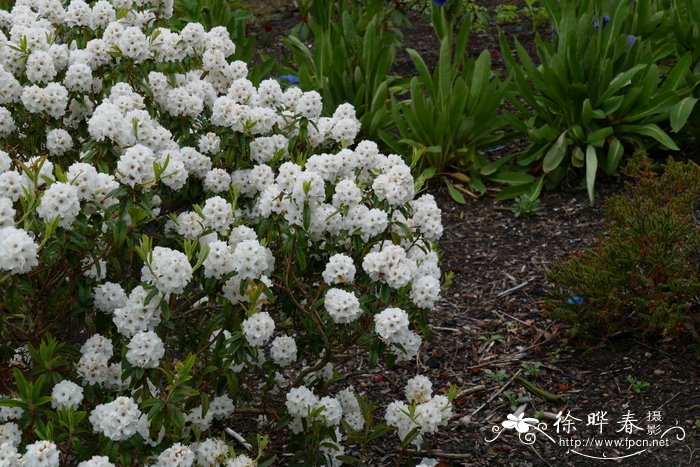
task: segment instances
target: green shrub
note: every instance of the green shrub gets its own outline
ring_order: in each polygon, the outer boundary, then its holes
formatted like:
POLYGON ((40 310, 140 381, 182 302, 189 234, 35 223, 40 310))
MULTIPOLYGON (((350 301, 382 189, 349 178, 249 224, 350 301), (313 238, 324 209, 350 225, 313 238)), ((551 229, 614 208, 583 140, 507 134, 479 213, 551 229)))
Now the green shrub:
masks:
MULTIPOLYGON (((509 99, 518 110, 511 123, 519 133, 529 138, 530 144, 523 152, 514 157, 516 166, 539 173, 547 186, 554 186, 571 177, 580 178, 585 166, 585 184, 592 201, 596 176, 599 169, 610 175, 616 174, 619 163, 630 148, 650 148, 657 143, 669 150, 678 150, 677 145, 667 132, 668 126, 677 132, 684 126, 695 104, 686 81, 693 58, 687 53, 665 74, 667 58, 674 62, 673 48, 656 36, 643 37, 651 28, 649 20, 641 21, 642 13, 630 2, 606 3, 607 7, 590 1, 578 2, 575 8, 563 7, 558 1, 544 0, 544 4, 552 18, 554 40, 548 41, 537 38, 537 53, 540 65, 536 65, 519 41, 515 41, 518 64, 504 35, 500 39, 504 60, 514 78, 515 88, 509 99)), ((530 188, 525 185, 502 191, 501 198, 518 196, 530 188)))
POLYGON ((700 198, 700 166, 692 162, 681 163, 669 160, 661 176, 652 171, 650 158, 638 151, 633 157, 626 170, 629 180, 624 194, 609 196, 605 205, 606 231, 598 237, 596 245, 554 265, 547 277, 556 285, 548 304, 553 316, 572 324, 572 335, 583 340, 591 340, 624 331, 648 337, 670 336, 698 340, 700 281, 698 262, 700 250, 700 234, 697 209, 700 198))
MULTIPOLYGON (((459 25, 456 19, 462 15, 453 15, 451 22, 441 8, 434 8, 432 18, 437 34, 441 41, 438 61, 432 73, 418 52, 412 49, 407 50, 419 74, 410 80, 410 98, 393 104, 392 115, 401 139, 397 142, 389 135, 383 134, 383 141, 398 153, 407 153, 407 147, 428 149, 421 161, 421 168, 432 167, 439 173, 448 170, 456 170, 467 173, 467 183, 480 192, 485 191, 479 171, 487 162, 483 154, 484 149, 497 143, 503 138, 503 129, 506 123, 498 111, 508 86, 491 71, 491 58, 488 51, 483 51, 476 60, 469 57, 467 47, 471 26, 468 15, 459 25)), ((531 181, 532 177, 522 174, 514 174, 519 178, 531 181)), ((495 171, 487 173, 492 176, 495 171)))
POLYGON ((353 105, 363 128, 363 134, 370 138, 376 137, 381 130, 386 130, 391 124, 391 117, 388 106, 390 89, 396 82, 396 77, 390 75, 390 70, 394 62, 396 49, 400 39, 400 31, 391 27, 392 9, 376 8, 377 1, 363 5, 356 2, 346 1, 334 6, 333 2, 314 1, 310 6, 307 24, 311 34, 313 46, 309 48, 298 36, 290 35, 284 42, 293 55, 301 89, 318 91, 322 96, 325 110, 329 111, 346 102, 353 105))

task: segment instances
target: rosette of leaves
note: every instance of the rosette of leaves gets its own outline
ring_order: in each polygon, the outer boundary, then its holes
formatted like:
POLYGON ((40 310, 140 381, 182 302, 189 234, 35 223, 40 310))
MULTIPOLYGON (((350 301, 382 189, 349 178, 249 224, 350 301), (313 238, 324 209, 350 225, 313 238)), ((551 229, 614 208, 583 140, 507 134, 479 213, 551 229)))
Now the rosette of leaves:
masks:
MULTIPOLYGON (((509 121, 517 131, 530 139, 530 145, 519 154, 501 159, 501 163, 511 161, 522 170, 540 175, 535 186, 555 186, 569 177, 585 172, 585 185, 592 203, 596 176, 599 170, 614 176, 625 153, 632 147, 651 148, 656 145, 666 150, 679 150, 678 146, 667 132, 669 127, 678 132, 686 123, 695 101, 687 95, 690 91, 685 80, 691 64, 690 54, 682 57, 666 74, 662 73, 661 62, 673 52, 671 47, 658 47, 658 41, 634 35, 635 14, 629 2, 611 3, 610 15, 589 1, 579 5, 579 9, 562 7, 558 2, 546 0, 544 4, 552 18, 554 40, 546 41, 538 37, 536 41, 538 66, 516 39, 514 54, 504 34, 499 37, 504 59, 515 83, 515 92, 508 97, 518 111, 509 121)), ((500 194, 501 198, 515 197, 533 188, 525 184, 504 190, 500 194)))
POLYGON ((390 70, 394 62, 396 47, 400 40, 400 31, 391 26, 392 10, 373 7, 378 2, 371 2, 365 7, 353 2, 341 2, 336 10, 332 2, 314 2, 307 18, 307 25, 312 37, 310 41, 313 46, 307 46, 300 38, 293 34, 285 39, 285 44, 293 55, 300 88, 304 90, 315 90, 321 94, 324 104, 324 110, 329 111, 346 102, 353 103, 364 134, 372 139, 391 125, 391 117, 387 104, 391 90, 398 82, 397 77, 390 75, 390 70))
MULTIPOLYGON (((469 57, 467 46, 471 28, 469 15, 458 25, 448 19, 444 11, 433 7, 432 20, 441 44, 437 63, 432 73, 418 52, 412 49, 406 49, 419 73, 410 80, 410 97, 392 105, 392 116, 400 137, 397 142, 391 135, 383 134, 382 140, 397 153, 406 153, 407 148, 426 149, 420 161, 420 168, 428 168, 431 175, 449 172, 458 180, 466 183, 473 189, 481 193, 485 191, 480 170, 488 162, 483 153, 485 149, 495 145, 504 138, 505 121, 498 111, 509 83, 500 80, 491 69, 491 55, 486 49, 475 59, 469 57)), ((526 174, 514 173, 498 173, 494 170, 487 174, 497 181, 511 182, 514 176, 517 183, 530 182, 533 178, 526 174)), ((453 197, 462 198, 452 185, 448 184, 453 197)))

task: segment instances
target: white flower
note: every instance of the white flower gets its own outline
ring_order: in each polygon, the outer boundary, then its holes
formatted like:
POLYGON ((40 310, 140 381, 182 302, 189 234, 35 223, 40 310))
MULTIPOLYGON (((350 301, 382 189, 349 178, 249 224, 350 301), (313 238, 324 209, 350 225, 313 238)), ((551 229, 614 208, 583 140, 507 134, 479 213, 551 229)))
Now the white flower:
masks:
POLYGON ((28 445, 27 445, 25 454, 22 459, 24 465, 28 466, 45 467, 59 467, 60 454, 55 444, 50 441, 37 441, 28 445))
POLYGON ((405 389, 405 394, 408 401, 411 402, 423 403, 430 400, 432 392, 432 384, 428 378, 422 375, 418 375, 408 380, 405 389))
POLYGON ((318 403, 318 407, 323 407, 323 411, 321 413, 321 417, 324 421, 326 425, 330 427, 339 425, 343 415, 343 409, 339 401, 335 398, 328 396, 324 396, 318 403))
POLYGON ((293 363, 297 360, 297 348, 295 340, 289 336, 278 336, 272 341, 270 349, 270 356, 274 363, 282 367, 287 366, 293 363))
POLYGON ((175 443, 160 454, 154 467, 189 467, 193 465, 195 460, 195 453, 188 447, 179 443, 175 443))
POLYGON ((293 417, 306 417, 319 403, 319 399, 315 396, 311 390, 304 386, 301 386, 296 388, 292 388, 288 393, 286 397, 286 402, 285 404, 289 413, 293 417))
POLYGON ((336 254, 330 257, 322 274, 325 284, 351 283, 354 281, 356 270, 352 258, 343 254, 336 254))
POLYGON ((403 310, 399 308, 388 308, 374 316, 375 324, 375 330, 382 340, 389 343, 394 342, 397 337, 403 330, 407 329, 409 325, 409 321, 407 313, 403 310))
POLYGON ((349 323, 355 321, 363 313, 359 301, 355 294, 350 292, 335 288, 331 288, 327 292, 324 299, 324 305, 326 310, 335 323, 349 323))
POLYGON ((21 274, 29 271, 34 267, 38 265, 38 246, 32 238, 28 235, 26 231, 12 227, 4 227, 0 229, 0 270, 8 271, 13 274, 21 274))
POLYGON ((130 337, 140 331, 152 330, 159 324, 161 319, 159 306, 160 300, 159 296, 152 297, 146 304, 149 292, 141 286, 136 286, 129 295, 125 305, 115 309, 112 318, 113 321, 117 327, 118 332, 126 337, 130 337))
POLYGON ((95 286, 93 290, 94 300, 94 304, 97 309, 106 313, 111 313, 117 308, 123 307, 126 303, 128 298, 122 287, 118 284, 110 282, 106 282, 103 284, 95 286))
POLYGON ((134 400, 129 397, 119 396, 114 401, 105 404, 97 405, 90 415, 89 419, 95 430, 100 432, 113 441, 124 441, 137 433, 139 420, 142 414, 134 400))
POLYGON ((73 222, 80 211, 80 204, 77 187, 66 183, 59 182, 55 182, 45 191, 37 210, 37 214, 47 223, 51 221, 56 217, 60 218, 59 225, 64 228, 70 228, 73 222))
MULTIPOLYGON (((7 444, 14 447, 18 447, 21 442, 21 438, 22 434, 20 429, 18 425, 14 422, 5 423, 0 426, 0 445, 7 444)), ((4 460, 0 453, 0 461, 4 460)))
POLYGON ((431 308, 435 305, 439 298, 440 292, 440 284, 439 280, 431 276, 422 276, 413 280, 411 288, 410 297, 413 303, 420 308, 431 308))
POLYGON ((205 441, 198 443, 195 449, 197 462, 197 465, 202 466, 215 466, 219 464, 223 457, 227 454, 228 448, 225 442, 219 439, 211 438, 205 439, 205 441))
POLYGON ((142 331, 135 334, 131 339, 127 346, 126 358, 133 366, 141 368, 156 368, 160 363, 160 359, 164 356, 165 350, 163 343, 159 336, 154 331, 142 331))
POLYGON ((0 460, 2 460, 4 467, 20 467, 20 461, 21 457, 18 453, 16 447, 8 443, 0 443, 0 460))
POLYGON ((64 380, 54 386, 52 392, 52 400, 51 404, 54 409, 65 408, 77 409, 82 401, 83 399, 83 388, 69 380, 64 380))
POLYGON ((249 344, 254 347, 262 347, 271 337, 275 328, 275 323, 274 321, 267 312, 258 312, 243 321, 241 325, 244 335, 249 344))
POLYGON ((86 461, 80 462, 77 467, 115 467, 115 464, 111 463, 107 456, 93 456, 92 458, 86 461))
POLYGON ((193 274, 193 270, 186 255, 179 251, 157 246, 153 248, 150 264, 142 266, 142 281, 149 283, 154 284, 158 290, 164 294, 173 293, 182 293, 191 280, 193 274))

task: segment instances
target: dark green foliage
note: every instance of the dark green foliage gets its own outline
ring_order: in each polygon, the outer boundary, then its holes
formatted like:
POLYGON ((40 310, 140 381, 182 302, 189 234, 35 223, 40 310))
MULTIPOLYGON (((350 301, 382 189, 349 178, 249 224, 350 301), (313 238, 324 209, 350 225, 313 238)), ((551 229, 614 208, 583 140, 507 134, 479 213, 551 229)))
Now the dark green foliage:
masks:
POLYGON ((621 331, 648 337, 673 337, 700 343, 697 333, 700 323, 700 166, 692 162, 681 163, 669 160, 661 176, 652 171, 650 159, 640 151, 634 155, 625 172, 630 179, 626 184, 626 193, 607 198, 605 208, 606 231, 599 236, 594 247, 574 254, 570 259, 556 263, 548 275, 555 287, 548 304, 553 316, 572 324, 572 335, 583 340, 595 340, 621 331))
MULTIPOLYGON (((546 186, 554 186, 569 178, 584 179, 592 202, 596 177, 599 170, 615 176, 620 161, 634 147, 649 148, 659 146, 669 150, 678 150, 677 144, 669 135, 669 130, 678 131, 684 126, 695 104, 687 79, 692 59, 689 52, 682 57, 673 56, 675 49, 667 34, 664 12, 651 11, 645 2, 604 2, 582 1, 568 6, 554 0, 543 0, 553 21, 552 39, 537 38, 538 66, 519 42, 515 41, 515 58, 505 37, 501 34, 501 46, 505 62, 514 79, 514 92, 510 96, 511 103, 518 109, 517 118, 510 119, 513 127, 530 140, 530 145, 513 159, 516 167, 542 174, 546 186)), ((507 195, 516 196, 521 193, 512 189, 507 195)))
POLYGON ((306 91, 315 90, 323 97, 324 110, 328 112, 347 102, 352 104, 362 125, 361 130, 363 137, 375 138, 379 132, 386 130, 391 126, 391 117, 388 107, 390 90, 397 82, 397 78, 389 73, 394 62, 396 49, 401 37, 398 29, 393 27, 394 13, 391 8, 385 9, 375 1, 365 5, 353 1, 337 2, 313 1, 309 7, 306 26, 313 46, 309 47, 302 40, 306 34, 298 30, 296 35, 291 35, 284 41, 294 57, 296 70, 291 70, 298 75, 300 88, 306 91))

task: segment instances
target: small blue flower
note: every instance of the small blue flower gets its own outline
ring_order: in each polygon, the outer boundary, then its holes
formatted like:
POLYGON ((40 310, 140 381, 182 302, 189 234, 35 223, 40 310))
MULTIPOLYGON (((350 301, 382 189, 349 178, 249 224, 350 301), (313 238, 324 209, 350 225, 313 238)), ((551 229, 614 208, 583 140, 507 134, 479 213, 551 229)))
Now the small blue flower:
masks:
POLYGON ((515 26, 515 32, 522 32, 523 30, 522 26, 515 26))
POLYGON ((557 34, 557 29, 553 27, 551 30, 551 39, 553 40, 557 38, 558 32, 557 34))
POLYGON ((295 86, 299 84, 299 78, 297 75, 293 74, 287 74, 285 75, 280 75, 279 78, 284 80, 288 82, 290 84, 295 86))
MULTIPOLYGON (((605 27, 610 20, 610 16, 608 14, 604 14, 602 20, 603 27, 605 27)), ((593 28, 598 31, 599 25, 599 20, 597 16, 593 21, 593 28)))
POLYGON ((638 38, 634 35, 630 34, 626 36, 627 49, 629 49, 633 46, 637 39, 638 38))
POLYGON ((436 6, 440 7, 444 6, 447 2, 449 0, 433 0, 433 2, 436 6))
POLYGON ((571 305, 575 304, 579 305, 584 303, 584 299, 581 297, 577 295, 575 295, 567 299, 567 304, 569 304, 571 305))

